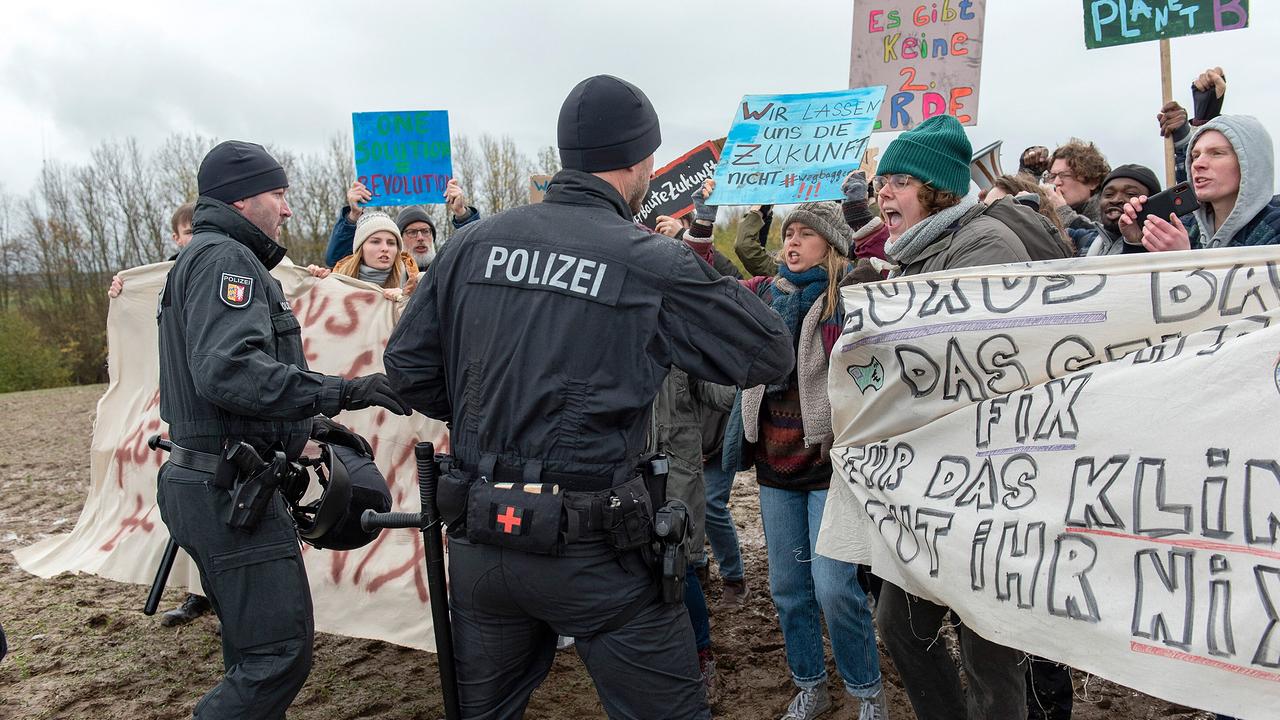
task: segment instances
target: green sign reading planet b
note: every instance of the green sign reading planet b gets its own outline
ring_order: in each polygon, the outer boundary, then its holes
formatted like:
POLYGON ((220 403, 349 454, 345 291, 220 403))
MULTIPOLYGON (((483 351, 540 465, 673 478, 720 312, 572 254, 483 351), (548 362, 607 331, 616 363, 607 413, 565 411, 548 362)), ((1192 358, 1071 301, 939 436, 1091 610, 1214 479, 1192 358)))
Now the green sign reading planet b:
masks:
POLYGON ((1249 17, 1249 0, 1083 0, 1086 47, 1091 49, 1158 40, 1197 34, 1247 28, 1249 17))

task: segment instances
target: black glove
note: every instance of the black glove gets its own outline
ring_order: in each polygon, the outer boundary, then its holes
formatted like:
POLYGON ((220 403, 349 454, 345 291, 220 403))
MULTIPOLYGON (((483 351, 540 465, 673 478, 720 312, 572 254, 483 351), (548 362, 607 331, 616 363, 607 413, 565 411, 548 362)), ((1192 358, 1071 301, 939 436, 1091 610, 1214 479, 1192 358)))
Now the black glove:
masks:
POLYGON ((356 410, 376 406, 385 408, 396 414, 406 416, 411 414, 412 409, 395 394, 385 374, 375 373, 344 382, 340 404, 341 408, 347 410, 356 410))
POLYGON ((762 205, 760 208, 763 224, 758 234, 757 238, 758 244, 762 247, 766 247, 773 219, 773 205, 762 205))
POLYGON ((373 460, 374 456, 372 448, 365 438, 346 427, 324 416, 315 416, 313 420, 311 438, 319 442, 343 445, 373 460))

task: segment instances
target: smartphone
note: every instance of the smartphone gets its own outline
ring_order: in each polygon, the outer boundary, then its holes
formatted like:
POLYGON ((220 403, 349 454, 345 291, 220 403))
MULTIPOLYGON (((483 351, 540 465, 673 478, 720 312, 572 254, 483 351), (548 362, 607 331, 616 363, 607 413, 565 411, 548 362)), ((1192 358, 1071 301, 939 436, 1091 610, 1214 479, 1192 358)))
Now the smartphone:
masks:
POLYGON ((1197 206, 1197 200, 1189 182, 1183 182, 1149 197, 1137 215, 1136 222, 1140 228, 1148 215, 1155 215, 1167 221, 1171 214, 1180 216, 1192 212, 1197 206))

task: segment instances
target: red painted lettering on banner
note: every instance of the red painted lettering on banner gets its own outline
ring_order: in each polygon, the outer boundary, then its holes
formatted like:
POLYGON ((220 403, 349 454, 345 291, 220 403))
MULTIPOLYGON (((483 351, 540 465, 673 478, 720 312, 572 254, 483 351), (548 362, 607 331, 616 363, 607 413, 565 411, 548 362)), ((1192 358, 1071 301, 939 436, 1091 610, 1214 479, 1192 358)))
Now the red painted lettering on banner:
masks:
POLYGON ((374 356, 372 350, 366 350, 354 359, 351 366, 344 372, 338 374, 347 379, 352 379, 361 374, 363 370, 373 365, 374 356))
POLYGON ((346 316, 346 323, 340 322, 336 317, 329 317, 324 324, 325 330, 340 337, 350 336, 360 326, 359 310, 360 306, 366 306, 376 303, 380 298, 380 294, 373 291, 361 291, 350 294, 343 301, 343 311, 346 316))
POLYGON ((135 509, 133 513, 120 521, 120 526, 107 542, 99 548, 104 552, 110 552, 118 541, 125 535, 139 528, 149 533, 154 530, 155 524, 147 519, 151 512, 155 508, 154 504, 147 508, 144 514, 143 509, 143 503, 141 495, 135 495, 135 509))
POLYGON ((411 571, 420 601, 424 603, 428 601, 428 594, 423 578, 422 570, 425 560, 425 550, 420 540, 414 544, 415 550, 411 558, 400 565, 374 578, 368 585, 369 592, 376 593, 378 589, 388 582, 402 576, 411 571))

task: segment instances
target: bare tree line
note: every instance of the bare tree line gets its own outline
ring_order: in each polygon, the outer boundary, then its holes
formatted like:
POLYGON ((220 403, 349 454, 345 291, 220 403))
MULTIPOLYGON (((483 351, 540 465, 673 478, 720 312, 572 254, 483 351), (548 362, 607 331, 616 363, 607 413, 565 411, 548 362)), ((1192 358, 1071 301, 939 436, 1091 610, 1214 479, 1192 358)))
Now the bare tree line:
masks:
MULTIPOLYGON (((34 186, 24 197, 0 187, 0 313, 32 323, 49 346, 58 348, 72 381, 82 383, 105 381, 105 322, 109 302, 105 291, 112 275, 119 270, 165 260, 173 253, 169 217, 177 206, 196 197, 198 163, 217 140, 207 136, 174 134, 148 152, 135 138, 105 141, 93 149, 87 161, 79 165, 47 160, 34 186)), ((289 201, 294 214, 281 238, 295 264, 322 263, 329 236, 354 176, 351 137, 337 135, 320 151, 302 154, 271 147, 290 178, 289 201)), ((454 172, 470 203, 489 215, 527 202, 530 174, 555 173, 560 168, 554 148, 543 148, 533 160, 521 152, 510 137, 484 134, 473 140, 459 134, 452 139, 454 172)), ((451 230, 442 205, 426 207, 446 239, 451 230)))

